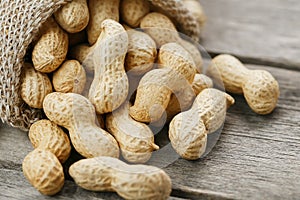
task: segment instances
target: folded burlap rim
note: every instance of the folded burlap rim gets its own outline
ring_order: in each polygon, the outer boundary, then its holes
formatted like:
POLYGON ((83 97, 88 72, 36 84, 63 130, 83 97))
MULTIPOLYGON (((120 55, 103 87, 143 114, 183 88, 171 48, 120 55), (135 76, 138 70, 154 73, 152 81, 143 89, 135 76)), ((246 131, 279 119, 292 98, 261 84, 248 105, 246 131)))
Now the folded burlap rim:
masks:
MULTIPOLYGON (((72 0, 1 0, 0 5, 0 20, 1 26, 0 51, 1 55, 0 60, 0 117, 3 122, 8 124, 11 126, 27 131, 33 122, 39 120, 42 116, 42 110, 31 108, 23 102, 20 96, 20 79, 22 67, 24 63, 24 58, 28 47, 37 33, 42 23, 47 19, 58 9, 63 5, 72 0)), ((184 6, 182 0, 149 0, 153 5, 165 11, 170 17, 176 21, 179 26, 180 31, 194 39, 196 41, 199 39, 200 29, 195 18, 194 18, 184 6)))

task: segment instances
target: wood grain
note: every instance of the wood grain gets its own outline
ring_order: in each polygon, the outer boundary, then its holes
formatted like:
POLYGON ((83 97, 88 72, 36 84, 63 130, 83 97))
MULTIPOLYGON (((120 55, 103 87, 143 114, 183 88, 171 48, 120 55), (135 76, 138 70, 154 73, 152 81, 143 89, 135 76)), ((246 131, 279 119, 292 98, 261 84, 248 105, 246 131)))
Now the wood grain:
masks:
POLYGON ((300 1, 294 0, 254 0, 250 1, 240 0, 200 0, 207 15, 207 22, 204 30, 202 44, 206 50, 214 55, 220 53, 228 53, 236 55, 242 60, 248 63, 257 64, 264 64, 274 66, 300 70, 300 20, 300 1))
MULTIPOLYGON (((300 72, 269 67, 249 65, 247 67, 267 69, 274 75, 280 84, 281 93, 278 106, 272 114, 265 116, 258 115, 251 111, 242 96, 234 95, 237 103, 229 109, 223 132, 217 144, 207 157, 193 162, 179 159, 165 168, 166 172, 171 176, 173 183, 173 190, 172 195, 184 198, 197 199, 297 199, 300 195, 300 107, 300 72)), ((0 164, 0 199, 22 199, 26 198, 35 199, 47 199, 34 190, 24 178, 21 171, 21 163, 26 154, 32 150, 31 146, 26 133, 17 130, 1 124, 0 129, 0 149, 1 153, 0 164)), ((64 190, 55 198, 62 199, 79 199, 87 197, 91 199, 116 199, 117 195, 109 193, 98 193, 88 192, 79 188, 72 181, 67 181, 64 190)))

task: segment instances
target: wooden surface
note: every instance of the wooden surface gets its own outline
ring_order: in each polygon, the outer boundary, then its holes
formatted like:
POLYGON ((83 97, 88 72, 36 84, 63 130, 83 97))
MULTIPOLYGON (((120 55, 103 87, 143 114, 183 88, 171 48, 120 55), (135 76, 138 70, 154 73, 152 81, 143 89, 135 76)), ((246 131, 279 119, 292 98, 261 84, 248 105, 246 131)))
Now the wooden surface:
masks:
POLYGON ((253 0, 249 1, 241 0, 201 0, 208 18, 207 24, 204 31, 203 38, 203 45, 209 52, 214 53, 226 52, 239 56, 244 61, 254 64, 266 64, 274 66, 295 69, 300 69, 300 20, 300 1, 296 0, 253 0))
MULTIPOLYGON (((164 168, 173 180, 173 190, 171 199, 299 199, 300 195, 300 58, 300 26, 298 25, 300 17, 300 2, 295 0, 255 0, 251 1, 233 0, 201 0, 209 19, 202 42, 206 49, 213 55, 221 53, 233 53, 247 63, 249 68, 256 68, 265 69, 271 72, 279 82, 281 93, 277 108, 272 114, 265 116, 260 116, 252 112, 242 96, 234 95, 236 104, 229 109, 221 136, 217 144, 207 157, 193 162, 179 159, 164 168)), ((120 199, 115 193, 98 193, 86 191, 78 187, 70 180, 66 181, 63 191, 53 198, 42 196, 26 181, 22 173, 21 164, 26 154, 32 150, 27 134, 0 123, 0 199, 116 199, 120 199)))

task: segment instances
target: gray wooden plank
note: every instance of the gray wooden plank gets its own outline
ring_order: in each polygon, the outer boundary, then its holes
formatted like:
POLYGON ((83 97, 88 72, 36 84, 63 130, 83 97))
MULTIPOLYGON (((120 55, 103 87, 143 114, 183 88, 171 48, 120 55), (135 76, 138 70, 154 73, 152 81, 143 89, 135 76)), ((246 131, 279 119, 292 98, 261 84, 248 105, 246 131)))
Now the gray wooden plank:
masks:
MULTIPOLYGON (((252 112, 245 102, 243 97, 235 95, 236 104, 229 110, 223 132, 216 146, 208 156, 200 160, 192 162, 179 159, 164 169, 171 176, 173 184, 173 191, 172 195, 194 199, 207 199, 211 198, 216 199, 296 199, 300 194, 300 127, 300 93, 299 89, 300 81, 300 72, 269 67, 246 65, 251 68, 264 68, 269 70, 279 81, 281 92, 278 106, 272 114, 265 116, 259 116, 252 112)), ((0 160, 1 177, 0 194, 7 195, 6 192, 12 196, 17 190, 22 191, 18 198, 25 197, 21 195, 38 195, 33 198, 44 198, 35 191, 24 178, 21 171, 21 163, 24 157, 32 148, 25 133, 0 124, 0 151, 2 156, 0 160)), ((80 190, 75 186, 71 186, 77 189, 63 191, 58 197, 67 199, 69 195, 73 198, 74 190, 80 190)), ((96 195, 90 192, 86 194, 96 198, 103 198, 102 193, 96 195)))
POLYGON ((250 1, 240 0, 200 0, 207 15, 207 21, 203 35, 202 43, 206 50, 212 53, 228 53, 236 55, 244 61, 253 64, 264 64, 278 67, 282 67, 296 69, 300 70, 300 20, 300 1, 296 0, 254 0, 250 1))
POLYGON ((13 169, 21 169, 21 165, 22 161, 27 154, 31 151, 33 150, 33 148, 29 140, 28 135, 27 133, 14 128, 8 126, 8 125, 0 123, 0 150, 1 154, 0 161, 0 167, 4 168, 13 169))

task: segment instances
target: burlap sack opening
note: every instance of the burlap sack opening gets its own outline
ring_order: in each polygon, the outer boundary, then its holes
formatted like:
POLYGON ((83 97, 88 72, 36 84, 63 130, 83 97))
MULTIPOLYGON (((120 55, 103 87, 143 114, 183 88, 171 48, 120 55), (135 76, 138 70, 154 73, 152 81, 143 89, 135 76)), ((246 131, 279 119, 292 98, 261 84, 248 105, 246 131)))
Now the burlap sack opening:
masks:
MULTIPOLYGON (((47 19, 61 6, 71 0, 1 0, 0 5, 0 21, 1 25, 0 50, 1 55, 0 60, 0 117, 3 122, 20 129, 27 131, 33 122, 39 120, 42 116, 42 111, 37 109, 32 109, 23 102, 20 96, 20 77, 25 54, 28 47, 37 33, 41 25, 47 19)), ((164 10, 166 14, 177 22, 181 31, 197 41, 198 41, 200 33, 200 29, 195 19, 184 6, 182 0, 149 0, 152 4, 160 9, 164 10)))

